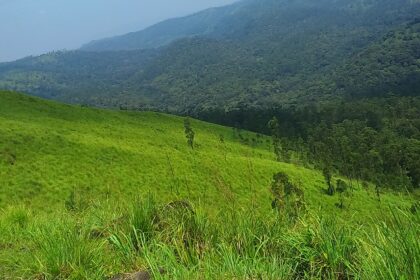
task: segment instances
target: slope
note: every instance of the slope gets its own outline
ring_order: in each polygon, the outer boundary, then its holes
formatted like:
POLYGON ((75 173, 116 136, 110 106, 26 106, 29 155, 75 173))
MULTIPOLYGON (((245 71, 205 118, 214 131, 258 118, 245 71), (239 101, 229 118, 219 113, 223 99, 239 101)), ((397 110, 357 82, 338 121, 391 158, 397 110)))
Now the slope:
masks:
MULTIPOLYGON (((326 184, 320 172, 294 164, 274 162, 267 137, 193 120, 192 127, 196 134, 195 150, 186 145, 182 118, 151 112, 140 113, 102 110, 61 104, 10 92, 0 92, 0 278, 6 279, 126 279, 118 273, 151 269, 157 279, 247 279, 259 274, 265 279, 287 279, 323 277, 337 275, 360 275, 370 279, 378 271, 378 264, 384 253, 391 252, 399 257, 384 259, 395 267, 408 258, 419 257, 415 246, 408 256, 402 247, 396 253, 393 236, 380 236, 387 228, 373 229, 372 234, 366 227, 366 234, 374 240, 368 242, 358 223, 369 224, 390 218, 389 207, 409 209, 414 201, 410 196, 384 191, 379 202, 372 186, 362 187, 357 183, 345 197, 325 195, 326 184), (272 197, 270 186, 274 174, 281 171, 288 175, 292 183, 302 190, 307 214, 301 216, 303 222, 281 222, 282 212, 271 211, 272 197), (384 244, 385 249, 371 250, 367 255, 363 249, 373 245, 384 244), (336 216, 341 222, 312 217, 323 212, 326 217, 336 216), (363 263, 361 271, 354 264, 363 263), (167 274, 159 275, 161 266, 167 274), (366 243, 357 244, 356 237, 366 243), (342 201, 346 207, 336 207, 342 201)), ((391 232, 403 236, 404 244, 416 245, 418 222, 413 215, 391 232)), ((417 275, 416 261, 398 274, 417 275)))
MULTIPOLYGON (((82 193, 85 198, 106 199, 125 199, 150 192, 158 194, 160 198, 187 197, 193 201, 204 200, 210 209, 224 203, 220 193, 227 192, 245 203, 255 198, 264 210, 269 208, 269 203, 262 203, 269 200, 270 194, 268 190, 273 174, 284 170, 306 188, 308 200, 313 207, 334 207, 335 199, 321 195, 325 184, 320 173, 299 166, 275 162, 271 151, 270 140, 264 136, 196 121, 192 125, 196 133, 196 147, 193 151, 187 147, 181 118, 155 113, 136 113, 120 111, 106 111, 82 107, 63 105, 9 92, 2 92, 0 105, 1 153, 1 186, 0 203, 2 207, 22 203, 38 208, 49 208, 62 203, 72 190, 82 193)), ((361 192, 361 201, 355 199, 356 207, 370 203, 376 204, 374 199, 361 192)))
POLYGON ((383 96, 390 93, 399 95, 414 96, 420 96, 420 18, 413 21, 401 28, 395 29, 388 34, 380 41, 371 45, 367 48, 354 56, 352 60, 339 67, 334 75, 336 82, 337 88, 344 91, 348 95, 355 97, 370 97, 383 96))

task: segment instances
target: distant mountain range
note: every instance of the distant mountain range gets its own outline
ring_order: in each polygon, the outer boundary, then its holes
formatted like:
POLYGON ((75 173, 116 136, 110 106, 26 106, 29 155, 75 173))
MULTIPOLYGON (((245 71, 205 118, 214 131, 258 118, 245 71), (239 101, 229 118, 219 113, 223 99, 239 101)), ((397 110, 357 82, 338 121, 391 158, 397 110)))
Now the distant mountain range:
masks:
POLYGON ((228 6, 208 9, 198 13, 185 17, 167 20, 140 31, 120 36, 108 38, 91 42, 81 47, 81 49, 87 51, 108 51, 131 50, 157 48, 168 44, 178 39, 196 36, 210 36, 218 32, 224 26, 223 22, 227 20, 229 17, 234 16, 236 11, 244 6, 245 2, 241 2, 228 6))
POLYGON ((70 102, 105 107, 116 107, 159 110, 178 113, 194 113, 215 108, 227 110, 244 107, 266 108, 276 106, 292 106, 351 97, 356 98, 391 94, 420 95, 420 20, 420 1, 416 0, 260 0, 245 0, 225 7, 211 9, 186 17, 165 21, 139 32, 92 42, 75 51, 53 53, 0 64, 0 88, 21 91, 40 96, 70 102))

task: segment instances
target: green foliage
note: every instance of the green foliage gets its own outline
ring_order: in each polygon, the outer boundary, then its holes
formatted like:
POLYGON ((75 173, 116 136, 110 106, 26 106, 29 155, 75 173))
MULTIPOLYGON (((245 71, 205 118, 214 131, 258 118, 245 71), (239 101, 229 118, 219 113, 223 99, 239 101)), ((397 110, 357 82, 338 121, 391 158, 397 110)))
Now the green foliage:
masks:
POLYGON ((77 209, 77 204, 75 196, 75 192, 73 189, 70 194, 66 201, 65 200, 65 205, 68 211, 73 211, 77 209))
POLYGON ((191 122, 190 122, 189 118, 185 118, 184 121, 184 129, 185 135, 187 139, 187 144, 192 148, 190 149, 194 149, 194 143, 195 133, 192 128, 191 126, 191 122))
POLYGON ((418 239, 420 232, 419 221, 420 223, 419 214, 412 215, 402 211, 394 210, 392 218, 390 222, 380 222, 370 231, 365 233, 365 238, 359 240, 367 255, 361 256, 361 278, 380 279, 402 279, 413 280, 418 278, 420 273, 420 243, 418 239))
POLYGON ((292 235, 288 241, 295 250, 296 257, 300 256, 301 260, 298 265, 297 269, 299 278, 332 279, 351 279, 358 274, 358 262, 357 257, 360 252, 358 246, 356 237, 359 233, 359 228, 354 228, 350 229, 344 225, 331 218, 316 218, 304 222, 305 231, 298 235, 292 235))
POLYGON ((30 219, 30 215, 27 210, 23 207, 17 207, 13 208, 10 208, 6 210, 3 214, 7 223, 13 227, 24 228, 28 225, 30 219))
POLYGON ((300 212, 305 209, 304 194, 302 189, 298 186, 291 182, 288 176, 284 172, 279 172, 273 176, 273 181, 271 187, 271 192, 275 199, 272 202, 272 209, 276 208, 280 213, 281 215, 286 216, 290 220, 296 220, 299 216, 300 212))
POLYGON ((346 182, 340 179, 338 179, 336 185, 337 183, 336 191, 338 192, 339 196, 339 203, 337 206, 342 209, 345 207, 345 199, 349 194, 348 192, 350 187, 348 185, 346 182))
POLYGON ((64 221, 55 221, 55 223, 49 223, 44 226, 39 226, 29 233, 31 233, 36 250, 32 257, 32 265, 28 266, 34 274, 47 279, 98 279, 98 275, 102 275, 103 271, 97 264, 102 259, 100 254, 101 248, 97 244, 93 244, 84 236, 85 232, 77 227, 75 223, 64 221))
POLYGON ((272 140, 274 151, 274 153, 278 161, 290 162, 290 154, 286 146, 285 141, 282 140, 282 135, 279 120, 275 117, 268 122, 268 127, 271 132, 272 140))
MULTIPOLYGON (((134 271, 149 270, 158 279, 251 279, 257 277, 268 279, 417 279, 420 273, 418 269, 420 252, 418 238, 420 221, 410 213, 394 209, 390 219, 372 223, 350 224, 332 217, 304 216, 291 228, 287 222, 280 221, 275 213, 255 214, 252 209, 243 208, 210 216, 201 213, 187 202, 170 204, 155 204, 153 212, 147 202, 123 208, 115 207, 108 209, 100 207, 72 217, 57 213, 39 214, 33 217, 28 227, 19 229, 14 235, 1 235, 1 241, 16 241, 10 250, 0 252, 0 274, 3 278, 48 279, 102 279, 134 271), (153 233, 147 238, 140 232, 134 231, 132 221, 127 220, 110 228, 110 236, 92 240, 87 233, 93 217, 99 214, 107 216, 113 213, 123 217, 133 216, 135 212, 149 213, 149 220, 153 233), (13 249, 23 245, 30 253, 13 249), (153 218, 156 213, 163 219, 157 223, 153 218), (84 219, 81 227, 78 219, 84 219)), ((7 233, 12 229, 4 226, 4 218, 0 216, 1 233, 7 233)))
POLYGON ((327 192, 330 196, 334 195, 335 191, 334 185, 332 184, 331 179, 332 181, 332 176, 331 171, 329 167, 324 167, 323 171, 323 175, 327 184, 328 187, 327 192))

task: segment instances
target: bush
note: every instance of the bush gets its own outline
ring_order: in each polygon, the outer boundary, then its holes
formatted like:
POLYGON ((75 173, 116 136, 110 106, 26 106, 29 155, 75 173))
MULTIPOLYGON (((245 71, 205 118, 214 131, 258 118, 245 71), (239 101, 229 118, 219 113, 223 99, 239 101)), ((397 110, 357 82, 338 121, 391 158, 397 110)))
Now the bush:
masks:
POLYGON ((345 198, 348 194, 349 187, 347 183, 344 181, 340 179, 338 179, 337 182, 337 186, 336 190, 339 194, 339 203, 336 204, 337 207, 343 209, 345 206, 345 198))
POLYGON ((304 197, 304 193, 302 189, 298 186, 291 182, 287 174, 280 172, 273 176, 273 179, 271 188, 271 192, 275 199, 272 202, 272 208, 277 209, 282 213, 290 220, 292 221, 297 219, 299 215, 299 212, 305 208, 304 197))

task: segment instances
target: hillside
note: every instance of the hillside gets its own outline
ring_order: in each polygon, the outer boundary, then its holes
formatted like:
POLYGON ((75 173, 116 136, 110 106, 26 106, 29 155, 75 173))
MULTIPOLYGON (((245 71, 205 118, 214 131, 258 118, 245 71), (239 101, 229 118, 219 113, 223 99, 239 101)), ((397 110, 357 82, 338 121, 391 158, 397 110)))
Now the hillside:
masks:
MULTIPOLYGON (((174 41, 191 37, 199 37, 240 40, 251 40, 255 42, 257 37, 276 37, 280 34, 290 36, 290 31, 310 33, 308 31, 326 27, 330 24, 336 25, 332 28, 342 28, 346 25, 351 28, 370 25, 371 31, 380 32, 385 27, 402 21, 417 14, 406 7, 415 7, 416 1, 399 0, 395 1, 385 0, 363 1, 359 0, 353 1, 343 0, 335 1, 325 0, 315 2, 311 1, 259 0, 243 0, 227 6, 208 9, 189 16, 167 20, 156 24, 143 30, 123 35, 90 42, 80 49, 88 51, 114 51, 156 48, 167 45, 174 41)), ((330 28, 326 33, 332 32, 330 28)))
MULTIPOLYGON (((157 278, 167 276, 176 279, 217 279, 244 279, 259 275, 265 279, 296 279, 300 275, 305 279, 337 275, 371 275, 392 275, 392 271, 381 271, 376 261, 392 248, 385 247, 384 251, 369 249, 370 255, 362 252, 371 244, 380 245, 377 240, 387 240, 384 246, 394 246, 398 239, 379 239, 386 228, 378 228, 370 241, 365 237, 374 221, 390 219, 393 209, 416 211, 413 197, 383 189, 379 198, 372 185, 353 182, 345 195, 326 195, 327 185, 321 172, 300 165, 299 160, 288 164, 275 161, 271 148, 271 140, 264 136, 194 120, 190 123, 196 135, 194 150, 187 145, 182 118, 151 112, 141 113, 103 110, 61 104, 11 92, 0 92, 0 278, 5 279, 100 279, 120 273, 151 269, 157 278), (286 175, 296 190, 297 200, 286 191, 286 206, 277 217, 272 201, 276 188, 272 177, 279 172, 286 175), (342 230, 343 223, 353 226, 364 224, 363 231, 342 230), (337 244, 329 244, 329 235, 341 234, 337 244), (291 224, 277 222, 287 212, 291 224), (349 236, 360 238, 366 248, 354 242, 349 236), (364 263, 364 267, 351 266, 342 257, 353 263, 364 263), (159 267, 164 267, 166 275, 159 276, 159 267), (316 216, 335 217, 334 222, 316 216), (295 220, 296 215, 302 218, 302 223, 295 220), (305 244, 307 237, 315 243, 305 244), (287 255, 287 261, 277 262, 287 255)), ((415 214, 403 219, 394 234, 403 236, 406 243, 417 247, 418 222, 415 214)), ((411 256, 416 258, 411 267, 397 273, 417 276, 418 248, 414 247, 409 256, 402 247, 397 258, 385 260, 394 268, 411 256)))
POLYGON ((241 107, 264 108, 280 105, 291 106, 339 99, 343 96, 368 96, 373 87, 379 92, 375 95, 384 95, 391 91, 401 95, 418 95, 418 23, 414 21, 420 12, 420 2, 407 0, 367 1, 327 0, 314 2, 309 0, 295 1, 265 1, 242 1, 230 6, 213 9, 185 18, 175 19, 136 33, 91 44, 88 49, 100 52, 82 51, 63 52, 28 58, 12 63, 0 64, 0 88, 20 91, 62 101, 96 106, 159 110, 167 112, 199 115, 202 111, 213 109, 234 110, 241 107), (392 84, 378 85, 384 75, 376 71, 382 62, 387 64, 388 71, 384 74, 392 84), (404 71, 404 80, 398 80, 398 71, 404 71), (410 84, 403 90, 399 91, 401 84, 410 84), (373 77, 366 82, 365 76, 373 77))
MULTIPOLYGON (((77 106, 64 105, 10 92, 1 92, 0 112, 1 122, 1 160, 2 173, 0 183, 3 187, 0 199, 0 206, 4 207, 18 203, 25 204, 42 209, 45 199, 49 200, 48 207, 62 204, 65 197, 74 189, 83 193, 84 198, 97 197, 98 193, 103 194, 104 198, 128 198, 154 191, 162 198, 170 198, 174 196, 187 196, 192 200, 198 200, 207 195, 206 203, 210 203, 209 208, 218 206, 218 195, 217 188, 228 188, 222 191, 232 191, 242 200, 246 201, 252 198, 262 201, 269 201, 269 194, 268 190, 273 174, 283 170, 300 180, 308 189, 308 197, 314 201, 313 207, 325 206, 325 198, 319 194, 325 183, 320 172, 293 165, 276 162, 271 149, 270 138, 256 134, 197 121, 192 124, 196 134, 196 149, 190 150, 186 143, 182 118, 158 113, 140 113, 121 111, 109 111, 77 106)), ((269 203, 260 205, 264 209, 269 208, 269 203)))
POLYGON ((420 80, 420 18, 409 23, 403 28, 396 29, 390 32, 380 41, 371 45, 367 48, 353 57, 352 61, 346 63, 336 71, 335 76, 337 88, 343 90, 347 95, 355 97, 368 97, 383 96, 390 93, 409 96, 419 96, 420 80))
POLYGON ((129 51, 101 53, 67 52, 55 52, 35 57, 29 57, 18 61, 14 63, 6 63, 0 64, 1 87, 12 89, 18 91, 23 91, 47 98, 61 100, 74 103, 84 103, 88 100, 98 106, 102 106, 102 100, 106 100, 104 105, 113 106, 112 101, 113 98, 117 99, 122 90, 122 86, 126 83, 126 80, 136 73, 156 56, 157 51, 153 50, 147 51, 129 51))
POLYGON ((244 4, 241 2, 226 7, 216 8, 212 8, 186 17, 167 20, 140 31, 118 36, 90 42, 82 47, 81 50, 88 51, 110 51, 131 50, 157 48, 168 44, 178 39, 202 35, 211 34, 216 31, 218 25, 223 24, 221 23, 244 4))

